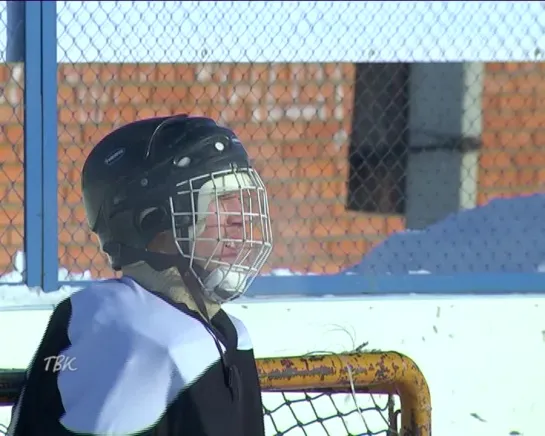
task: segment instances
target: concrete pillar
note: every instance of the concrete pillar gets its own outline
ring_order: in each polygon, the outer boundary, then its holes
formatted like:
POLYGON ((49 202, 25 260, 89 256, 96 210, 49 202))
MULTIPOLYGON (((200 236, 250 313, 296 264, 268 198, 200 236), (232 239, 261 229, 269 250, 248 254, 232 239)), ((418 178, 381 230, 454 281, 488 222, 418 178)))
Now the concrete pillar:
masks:
POLYGON ((481 119, 482 95, 484 68, 482 63, 417 63, 410 66, 409 85, 409 153, 406 184, 406 219, 408 228, 421 229, 461 209, 475 207, 477 198, 477 181, 478 157, 482 124, 481 119))

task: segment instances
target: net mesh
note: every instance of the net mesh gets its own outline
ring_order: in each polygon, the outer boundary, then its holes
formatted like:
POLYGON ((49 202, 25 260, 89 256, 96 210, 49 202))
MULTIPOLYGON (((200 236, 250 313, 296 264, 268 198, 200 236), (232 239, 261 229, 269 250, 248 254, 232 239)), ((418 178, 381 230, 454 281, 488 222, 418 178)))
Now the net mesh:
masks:
POLYGON ((398 419, 400 411, 399 397, 391 395, 361 394, 353 395, 349 394, 330 392, 304 391, 300 392, 281 392, 277 393, 267 392, 263 394, 265 424, 267 435, 276 436, 284 435, 289 436, 372 436, 376 435, 391 436, 398 436, 398 419))

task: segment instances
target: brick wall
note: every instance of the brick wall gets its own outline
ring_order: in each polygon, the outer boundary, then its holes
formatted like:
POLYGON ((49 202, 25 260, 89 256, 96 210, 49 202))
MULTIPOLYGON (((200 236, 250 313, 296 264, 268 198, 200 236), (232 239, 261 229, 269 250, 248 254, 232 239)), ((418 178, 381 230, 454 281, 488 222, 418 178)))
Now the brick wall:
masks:
MULTIPOLYGON (((112 275, 84 223, 84 212, 80 197, 79 180, 82 163, 93 144, 113 128, 136 119, 155 115, 181 113, 204 114, 232 127, 240 136, 264 178, 270 192, 276 247, 268 268, 289 267, 300 271, 335 272, 361 258, 362 253, 389 233, 403 228, 403 217, 347 212, 344 208, 348 173, 347 156, 351 122, 355 70, 351 64, 265 65, 137 65, 89 64, 91 65, 59 65, 59 190, 60 264, 73 271, 92 269, 95 274, 105 276, 112 275)), ((479 202, 492 196, 509 195, 537 190, 545 171, 539 168, 545 160, 545 135, 540 132, 541 108, 545 108, 545 85, 540 81, 545 69, 539 64, 489 64, 487 68, 484 100, 484 149, 480 160, 479 185, 479 202)), ((23 212, 22 135, 22 67, 18 65, 0 66, 0 166, 0 246, 0 269, 11 269, 12 254, 22 247, 23 212)))
POLYGON ((486 79, 484 84, 483 107, 483 148, 480 156, 479 187, 478 202, 483 203, 494 197, 506 197, 543 191, 545 180, 545 63, 488 63, 486 67, 486 79))

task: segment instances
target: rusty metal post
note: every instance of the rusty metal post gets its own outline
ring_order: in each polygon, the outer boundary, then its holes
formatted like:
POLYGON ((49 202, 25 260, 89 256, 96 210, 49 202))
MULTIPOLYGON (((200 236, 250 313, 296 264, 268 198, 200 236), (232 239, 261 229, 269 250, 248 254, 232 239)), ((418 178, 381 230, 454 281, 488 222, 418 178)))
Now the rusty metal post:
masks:
POLYGON ((357 393, 398 394, 401 402, 401 436, 431 436, 431 403, 430 392, 425 378, 414 361, 398 352, 372 352, 370 353, 324 355, 305 357, 268 358, 258 359, 257 364, 263 391, 315 391, 332 390, 338 392, 350 392, 350 373, 357 393))

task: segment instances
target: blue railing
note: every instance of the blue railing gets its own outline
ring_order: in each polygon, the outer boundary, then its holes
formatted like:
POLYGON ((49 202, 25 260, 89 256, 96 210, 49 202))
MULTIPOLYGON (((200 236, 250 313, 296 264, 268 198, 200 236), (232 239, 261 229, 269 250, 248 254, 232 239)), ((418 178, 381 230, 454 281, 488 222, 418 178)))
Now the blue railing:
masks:
POLYGON ((46 290, 54 290, 58 288, 58 230, 57 217, 58 213, 57 190, 57 115, 56 8, 55 2, 41 1, 37 2, 8 2, 8 29, 14 29, 14 34, 8 36, 9 55, 16 59, 22 55, 25 64, 24 87, 24 132, 25 212, 24 244, 26 265, 26 285, 33 287, 41 287, 46 290))
MULTIPOLYGON (((25 229, 26 285, 33 287, 40 287, 46 291, 53 291, 66 284, 82 285, 83 282, 58 282, 58 234, 57 168, 57 65, 56 4, 52 1, 8 2, 8 60, 25 61, 24 89, 25 107, 24 117, 25 146, 25 229)), ((264 276, 256 279, 249 295, 258 296, 296 295, 310 297, 333 295, 408 294, 538 294, 545 293, 545 274, 469 274, 444 276, 430 275, 417 275, 366 277, 359 275, 297 276, 264 276)))

